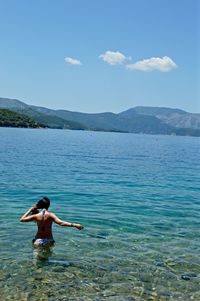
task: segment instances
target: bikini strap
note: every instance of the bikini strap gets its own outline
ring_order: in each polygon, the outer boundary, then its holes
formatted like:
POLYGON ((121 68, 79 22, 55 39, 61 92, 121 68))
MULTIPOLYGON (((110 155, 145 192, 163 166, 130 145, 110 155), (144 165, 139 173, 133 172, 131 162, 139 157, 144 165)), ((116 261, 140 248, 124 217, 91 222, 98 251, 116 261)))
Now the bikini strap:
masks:
MULTIPOLYGON (((43 210, 42 213, 42 220, 44 223, 45 210, 43 210)), ((44 225, 42 226, 41 227, 42 231, 45 232, 45 225, 44 225)))
POLYGON ((42 213, 42 220, 44 221, 45 210, 43 210, 42 213))

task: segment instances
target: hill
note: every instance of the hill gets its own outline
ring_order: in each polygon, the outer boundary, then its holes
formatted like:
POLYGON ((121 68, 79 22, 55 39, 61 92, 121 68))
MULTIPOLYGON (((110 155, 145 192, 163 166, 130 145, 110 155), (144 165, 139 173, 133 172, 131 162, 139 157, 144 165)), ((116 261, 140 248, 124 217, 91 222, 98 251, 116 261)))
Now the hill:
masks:
POLYGON ((117 131, 137 133, 156 134, 169 134, 171 131, 171 127, 165 124, 156 117, 136 114, 133 118, 126 118, 122 117, 118 114, 111 113, 109 112, 93 114, 67 111, 63 110, 50 111, 49 114, 54 114, 65 119, 72 120, 83 123, 90 129, 101 129, 113 131, 117 131))
POLYGON ((0 109, 0 126, 3 127, 14 127, 33 128, 40 128, 45 126, 37 122, 31 118, 27 116, 7 109, 0 109))
POLYGON ((200 123, 200 114, 196 114, 188 113, 184 111, 177 109, 165 108, 142 107, 138 107, 130 109, 122 113, 116 114, 109 112, 92 114, 68 111, 66 110, 53 110, 41 107, 31 106, 34 110, 50 115, 49 116, 55 115, 61 118, 78 122, 85 125, 89 129, 93 130, 98 129, 113 131, 117 131, 137 133, 154 134, 158 134, 200 136, 200 125, 198 122, 198 119, 200 123), (197 123, 188 125, 188 122, 182 126, 178 126, 178 122, 169 122, 175 114, 179 114, 178 115, 179 120, 182 113, 185 119, 190 120, 193 118, 197 118, 197 123), (138 109, 143 108, 144 110, 143 112, 138 109), (168 119, 164 117, 169 115, 168 119), (194 117, 193 115, 198 115, 194 117), (167 121, 165 123, 165 118, 167 121))
POLYGON ((149 107, 137 106, 139 107, 131 108, 119 114, 124 117, 133 118, 136 114, 152 116, 156 117, 161 120, 165 123, 178 128, 185 128, 200 129, 200 114, 197 114, 189 113, 183 110, 177 109, 168 108, 156 107, 149 107))
POLYGON ((0 108, 8 108, 16 112, 19 112, 29 116, 37 122, 41 123, 50 128, 60 128, 90 130, 116 131, 134 133, 156 134, 179 135, 200 136, 200 114, 192 114, 178 109, 151 107, 136 107, 117 114, 110 112, 90 114, 88 113, 74 112, 66 110, 54 110, 43 107, 28 105, 15 99, 14 100, 10 99, 0 98, 0 108), (182 123, 182 127, 178 125, 182 123), (183 119, 186 122, 183 124, 183 119))
POLYGON ((88 128, 84 127, 86 126, 74 121, 69 121, 65 119, 59 118, 58 116, 54 115, 49 116, 49 115, 43 113, 33 109, 32 106, 30 106, 18 100, 14 99, 0 98, 0 108, 6 108, 13 111, 17 112, 30 117, 36 121, 37 122, 42 124, 46 127, 51 128, 63 129, 67 129, 84 130, 88 128))

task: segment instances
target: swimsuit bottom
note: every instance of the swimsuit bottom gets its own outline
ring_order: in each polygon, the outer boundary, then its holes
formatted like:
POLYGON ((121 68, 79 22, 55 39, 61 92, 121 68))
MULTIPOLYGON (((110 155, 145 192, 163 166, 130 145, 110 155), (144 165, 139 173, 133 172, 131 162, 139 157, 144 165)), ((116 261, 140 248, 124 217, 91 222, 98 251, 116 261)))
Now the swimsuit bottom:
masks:
POLYGON ((46 238, 36 238, 38 239, 33 239, 33 242, 34 246, 38 246, 36 247, 40 246, 42 247, 45 246, 52 246, 55 242, 53 238, 48 238, 50 239, 46 238))

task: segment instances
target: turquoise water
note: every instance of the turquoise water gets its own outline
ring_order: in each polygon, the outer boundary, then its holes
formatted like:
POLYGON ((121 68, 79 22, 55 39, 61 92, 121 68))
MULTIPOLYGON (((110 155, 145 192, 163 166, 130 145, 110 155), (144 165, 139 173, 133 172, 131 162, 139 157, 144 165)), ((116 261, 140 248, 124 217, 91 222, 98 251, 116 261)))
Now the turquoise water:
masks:
POLYGON ((191 137, 157 136, 112 133, 52 130, 40 129, 42 130, 0 128, 0 216, 1 220, 0 235, 0 301, 15 300, 19 301, 58 300, 62 301, 69 300, 134 300, 138 301, 145 300, 200 300, 200 200, 199 196, 200 152, 200 139, 191 137), (56 243, 53 252, 48 261, 35 260, 31 240, 34 236, 36 228, 34 223, 19 223, 19 219, 26 210, 42 196, 47 196, 52 200, 51 210, 64 220, 81 223, 86 227, 83 231, 55 225, 53 230, 56 243))

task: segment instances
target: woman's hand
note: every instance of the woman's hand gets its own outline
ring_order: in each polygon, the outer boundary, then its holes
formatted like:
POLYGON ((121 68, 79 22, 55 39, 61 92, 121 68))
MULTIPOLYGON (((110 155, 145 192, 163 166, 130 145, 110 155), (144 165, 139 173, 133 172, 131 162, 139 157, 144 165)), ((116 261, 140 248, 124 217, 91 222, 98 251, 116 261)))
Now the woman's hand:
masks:
POLYGON ((37 206, 35 205, 33 205, 30 209, 31 213, 33 214, 37 214, 38 212, 37 206))
POLYGON ((37 208, 35 205, 33 206, 21 217, 20 222, 29 222, 34 220, 35 216, 35 215, 37 212, 37 208), (28 215, 33 214, 30 216, 28 215))
POLYGON ((84 229, 84 227, 80 224, 73 224, 74 226, 75 227, 80 230, 84 229))
POLYGON ((30 208, 31 211, 35 211, 33 210, 37 209, 37 207, 38 206, 34 205, 30 208))

